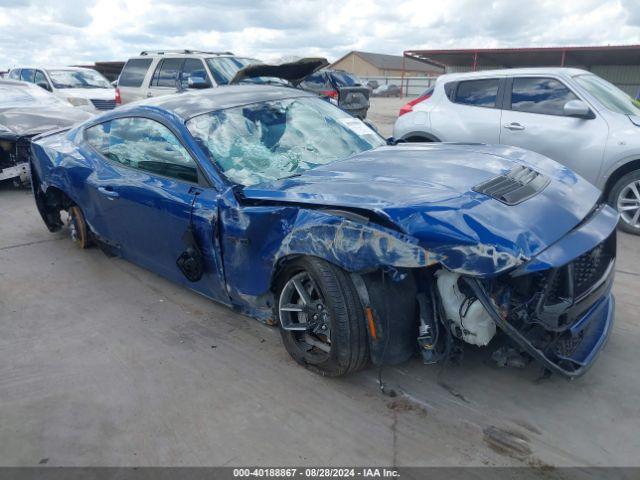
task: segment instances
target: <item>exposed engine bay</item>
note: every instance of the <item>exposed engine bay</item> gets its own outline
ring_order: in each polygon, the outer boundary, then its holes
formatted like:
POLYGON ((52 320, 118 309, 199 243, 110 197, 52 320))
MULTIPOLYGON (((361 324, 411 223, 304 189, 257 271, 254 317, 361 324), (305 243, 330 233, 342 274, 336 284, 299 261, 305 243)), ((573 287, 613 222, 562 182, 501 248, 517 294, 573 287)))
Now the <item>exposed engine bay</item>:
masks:
POLYGON ((378 365, 399 363, 407 360, 417 337, 418 348, 425 363, 460 362, 466 345, 491 349, 491 358, 500 366, 523 367, 535 360, 541 367, 544 374, 555 373, 570 379, 581 375, 591 363, 594 346, 605 342, 607 325, 591 320, 605 309, 613 309, 613 304, 608 293, 612 286, 617 236, 613 232, 606 240, 568 264, 559 267, 532 273, 517 270, 489 279, 480 279, 447 270, 438 266, 415 270, 391 270, 362 276, 369 292, 363 303, 372 307, 378 319, 377 332, 379 340, 389 333, 388 343, 372 341, 372 361, 378 365), (389 292, 383 300, 382 291, 389 292))

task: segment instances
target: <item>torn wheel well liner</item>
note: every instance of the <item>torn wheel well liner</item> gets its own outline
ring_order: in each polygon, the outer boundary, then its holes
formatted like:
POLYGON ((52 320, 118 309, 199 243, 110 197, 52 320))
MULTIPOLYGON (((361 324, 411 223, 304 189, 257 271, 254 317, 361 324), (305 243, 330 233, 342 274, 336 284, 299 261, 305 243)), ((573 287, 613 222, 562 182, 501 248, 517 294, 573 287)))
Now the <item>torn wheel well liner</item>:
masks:
POLYGON ((411 358, 418 350, 416 341, 418 329, 418 322, 416 298, 417 290, 415 279, 412 274, 403 275, 401 280, 393 280, 391 275, 383 270, 363 274, 351 274, 364 308, 371 308, 376 335, 373 339, 372 332, 368 331, 370 352, 372 363, 376 365, 394 365, 402 363, 411 358))

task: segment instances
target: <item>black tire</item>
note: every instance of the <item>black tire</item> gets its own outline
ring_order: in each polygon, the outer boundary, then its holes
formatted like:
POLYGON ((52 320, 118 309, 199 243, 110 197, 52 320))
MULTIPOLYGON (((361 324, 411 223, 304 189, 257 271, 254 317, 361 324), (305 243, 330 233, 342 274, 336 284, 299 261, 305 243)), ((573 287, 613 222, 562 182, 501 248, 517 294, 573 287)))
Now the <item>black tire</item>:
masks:
MULTIPOLYGON (((640 182, 640 170, 636 170, 622 176, 612 187, 609 193, 607 201, 613 208, 618 209, 618 201, 621 194, 625 188, 635 182, 640 182)), ((635 226, 630 223, 621 216, 618 225, 619 228, 624 231, 631 234, 640 235, 640 222, 636 223, 635 226)))
POLYGON ((323 260, 313 257, 302 257, 288 264, 280 275, 277 290, 276 315, 281 319, 278 307, 284 287, 292 277, 302 272, 306 272, 318 288, 326 305, 330 327, 330 351, 321 355, 303 348, 297 332, 284 330, 280 323, 280 330, 285 348, 294 360, 309 369, 324 376, 340 376, 355 372, 365 367, 369 359, 368 338, 363 308, 351 279, 343 270, 323 260))

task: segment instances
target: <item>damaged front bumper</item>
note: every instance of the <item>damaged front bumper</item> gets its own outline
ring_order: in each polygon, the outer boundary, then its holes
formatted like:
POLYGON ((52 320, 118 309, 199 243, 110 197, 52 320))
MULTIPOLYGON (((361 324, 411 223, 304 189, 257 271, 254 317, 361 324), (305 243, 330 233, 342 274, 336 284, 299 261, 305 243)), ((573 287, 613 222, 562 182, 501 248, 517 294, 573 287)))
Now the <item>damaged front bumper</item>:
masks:
POLYGON ((590 367, 605 344, 613 325, 615 301, 613 296, 610 292, 612 281, 608 281, 606 293, 589 307, 585 313, 572 325, 555 337, 546 342, 538 342, 538 336, 531 337, 510 323, 509 318, 497 309, 491 299, 478 280, 470 280, 469 284, 480 301, 498 327, 508 335, 512 340, 535 360, 550 371, 568 378, 573 378, 583 375, 590 367))
POLYGON ((527 264, 491 282, 465 276, 465 281, 499 328, 508 335, 513 342, 547 369, 568 378, 575 378, 585 373, 592 364, 605 344, 613 325, 615 301, 611 292, 615 274, 617 213, 609 207, 601 206, 581 226, 527 264))

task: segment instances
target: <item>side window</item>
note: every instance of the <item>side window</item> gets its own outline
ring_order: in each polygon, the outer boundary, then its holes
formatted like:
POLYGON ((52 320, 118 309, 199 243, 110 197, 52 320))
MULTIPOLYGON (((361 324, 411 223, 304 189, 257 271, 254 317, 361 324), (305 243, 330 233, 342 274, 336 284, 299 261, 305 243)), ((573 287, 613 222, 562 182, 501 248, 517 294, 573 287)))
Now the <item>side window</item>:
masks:
POLYGON ((141 87, 148 69, 152 62, 152 59, 130 59, 125 65, 118 79, 118 86, 129 87, 141 87))
POLYGON ((29 82, 33 83, 34 79, 34 73, 35 73, 34 69, 22 69, 21 72, 21 77, 20 77, 22 81, 29 82))
POLYGON ((167 87, 176 87, 176 80, 181 69, 184 59, 180 58, 166 58, 158 65, 151 84, 152 86, 167 87))
POLYGON ((43 72, 39 70, 38 69, 35 73, 35 83, 39 85, 40 86, 42 86, 48 90, 50 89, 49 83, 46 78, 43 72))
POLYGON ((18 80, 20 77, 20 69, 14 69, 12 70, 11 70, 8 76, 8 78, 18 80))
POLYGON ((156 174, 196 183, 198 182, 198 173, 196 163, 172 132, 163 125, 153 120, 138 117, 117 118, 109 122, 97 125, 86 130, 85 135, 85 140, 103 155, 111 160, 126 166, 156 174))
POLYGON ((85 140, 97 151, 104 156, 109 158, 109 133, 111 121, 99 124, 98 124, 85 130, 85 140))
POLYGON ((212 86, 205 69, 202 61, 198 59, 189 58, 184 61, 184 64, 182 70, 182 80, 187 83, 190 77, 204 80, 209 86, 212 86))
POLYGON ((483 107, 496 107, 496 101, 499 83, 499 79, 483 79, 479 80, 461 81, 458 84, 455 96, 455 103, 483 107))
POLYGON ((564 115, 564 107, 565 103, 571 100, 576 100, 577 98, 566 86, 559 81, 551 78, 514 78, 511 96, 511 109, 516 111, 552 115, 564 115))

